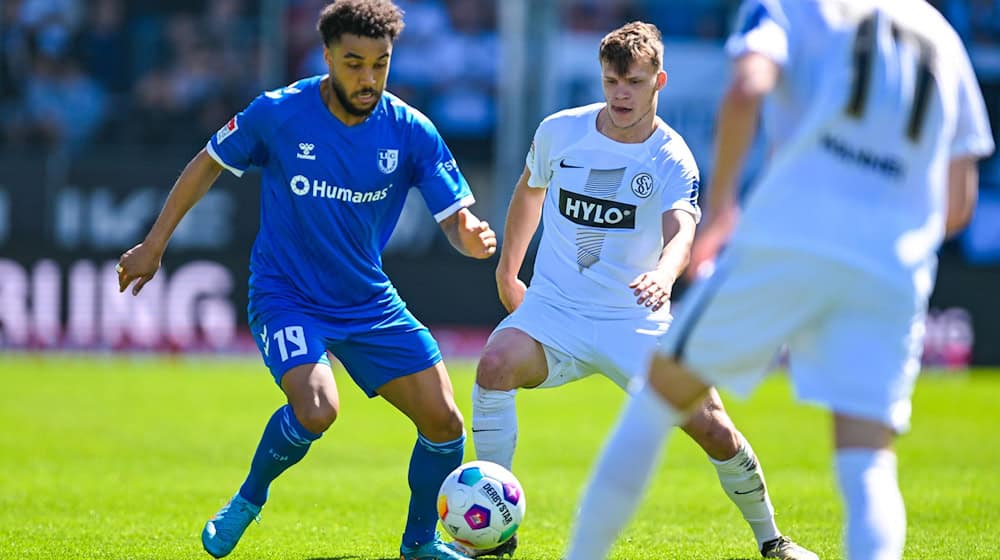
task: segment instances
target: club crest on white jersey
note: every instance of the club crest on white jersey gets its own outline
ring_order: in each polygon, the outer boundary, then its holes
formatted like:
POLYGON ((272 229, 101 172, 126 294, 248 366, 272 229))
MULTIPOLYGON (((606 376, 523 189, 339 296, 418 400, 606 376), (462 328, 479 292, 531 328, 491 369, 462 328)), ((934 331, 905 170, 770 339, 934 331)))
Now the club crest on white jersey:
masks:
POLYGON ((647 198, 652 194, 654 185, 652 176, 648 173, 639 173, 632 178, 631 183, 631 190, 638 198, 647 198))

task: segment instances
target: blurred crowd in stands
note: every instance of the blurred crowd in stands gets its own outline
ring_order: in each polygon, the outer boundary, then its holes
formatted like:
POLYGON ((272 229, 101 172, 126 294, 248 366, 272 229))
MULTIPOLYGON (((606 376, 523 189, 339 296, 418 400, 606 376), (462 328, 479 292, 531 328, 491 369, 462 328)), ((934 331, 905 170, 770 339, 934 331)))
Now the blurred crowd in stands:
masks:
MULTIPOLYGON (((200 143, 260 91, 304 76, 325 72, 315 19, 326 0, 284 0, 286 58, 283 83, 263 83, 261 13, 263 0, 1 0, 0 5, 0 145, 5 151, 43 146, 75 153, 93 143, 152 145, 200 143)), ((406 12, 406 28, 398 43, 390 79, 391 89, 432 117, 447 138, 490 141, 495 126, 497 82, 501 77, 497 16, 498 0, 398 0, 406 12)), ((555 0, 562 27, 569 33, 596 34, 608 31, 609 23, 641 18, 658 24, 667 39, 723 40, 735 12, 738 0, 555 0)), ((939 0, 935 2, 970 44, 1000 47, 1000 3, 996 0, 939 0)))
POLYGON ((219 126, 259 88, 256 55, 258 35, 251 2, 240 0, 213 0, 209 2, 96 0, 4 0, 0 20, 0 116, 5 146, 48 145, 76 151, 91 142, 162 144, 187 141, 193 136, 204 137, 219 126))

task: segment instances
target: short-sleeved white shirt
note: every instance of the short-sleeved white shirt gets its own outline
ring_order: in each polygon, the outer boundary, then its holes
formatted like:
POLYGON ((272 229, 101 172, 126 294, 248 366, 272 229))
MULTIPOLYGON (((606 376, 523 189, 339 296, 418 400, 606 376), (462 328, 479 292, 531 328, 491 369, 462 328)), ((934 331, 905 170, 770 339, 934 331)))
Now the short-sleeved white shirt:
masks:
POLYGON ((776 91, 769 97, 763 119, 773 156, 750 196, 732 243, 764 247, 786 247, 844 260, 880 276, 910 283, 918 276, 927 282, 934 265, 934 253, 942 241, 947 195, 947 168, 952 157, 990 155, 994 147, 983 100, 966 52, 958 36, 938 12, 923 0, 744 0, 737 28, 725 46, 733 59, 752 52, 766 56, 783 68, 776 91))
POLYGON ((636 304, 636 299, 628 285, 635 277, 656 267, 663 247, 662 217, 665 212, 675 210, 685 211, 700 219, 698 203, 699 173, 693 157, 682 137, 657 117, 657 129, 645 142, 631 144, 614 141, 596 130, 597 115, 606 104, 597 103, 559 112, 548 117, 539 126, 526 159, 530 187, 548 188, 542 212, 543 230, 530 289, 539 297, 562 307, 579 310, 582 315, 596 318, 646 315, 649 309, 636 304))

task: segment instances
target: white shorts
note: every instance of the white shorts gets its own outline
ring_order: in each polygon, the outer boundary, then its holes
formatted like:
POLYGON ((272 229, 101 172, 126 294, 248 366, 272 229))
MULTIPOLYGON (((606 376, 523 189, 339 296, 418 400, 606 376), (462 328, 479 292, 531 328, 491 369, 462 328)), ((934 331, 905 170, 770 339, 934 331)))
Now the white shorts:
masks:
POLYGON ((526 333, 543 346, 548 366, 548 377, 538 387, 543 388, 556 387, 596 373, 602 374, 624 389, 632 378, 646 373, 649 362, 661 336, 666 331, 672 317, 666 308, 647 316, 618 319, 600 319, 587 317, 574 310, 561 307, 534 295, 529 289, 521 305, 498 325, 491 336, 504 329, 515 328, 526 333))
POLYGON ((838 413, 879 421, 899 432, 908 429, 911 412, 910 398, 920 365, 928 294, 901 283, 894 284, 839 262, 798 252, 730 247, 721 257, 715 274, 696 283, 678 304, 672 329, 662 338, 659 351, 676 358, 710 383, 746 395, 755 387, 784 343, 788 345, 789 369, 798 398, 816 402, 838 413))

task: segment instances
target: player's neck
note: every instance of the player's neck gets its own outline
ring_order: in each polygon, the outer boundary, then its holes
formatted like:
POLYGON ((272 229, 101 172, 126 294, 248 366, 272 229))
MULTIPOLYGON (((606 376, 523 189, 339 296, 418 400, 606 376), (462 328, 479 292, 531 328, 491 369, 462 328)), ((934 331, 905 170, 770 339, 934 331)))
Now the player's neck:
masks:
POLYGON ((655 104, 638 120, 633 124, 623 127, 616 126, 611 118, 607 106, 600 110, 597 117, 596 127, 599 132, 612 140, 622 143, 643 143, 657 130, 655 104))
POLYGON ((356 115, 347 111, 334 93, 328 76, 320 82, 320 95, 324 104, 331 113, 346 126, 353 126, 361 123, 365 121, 369 115, 356 115))

